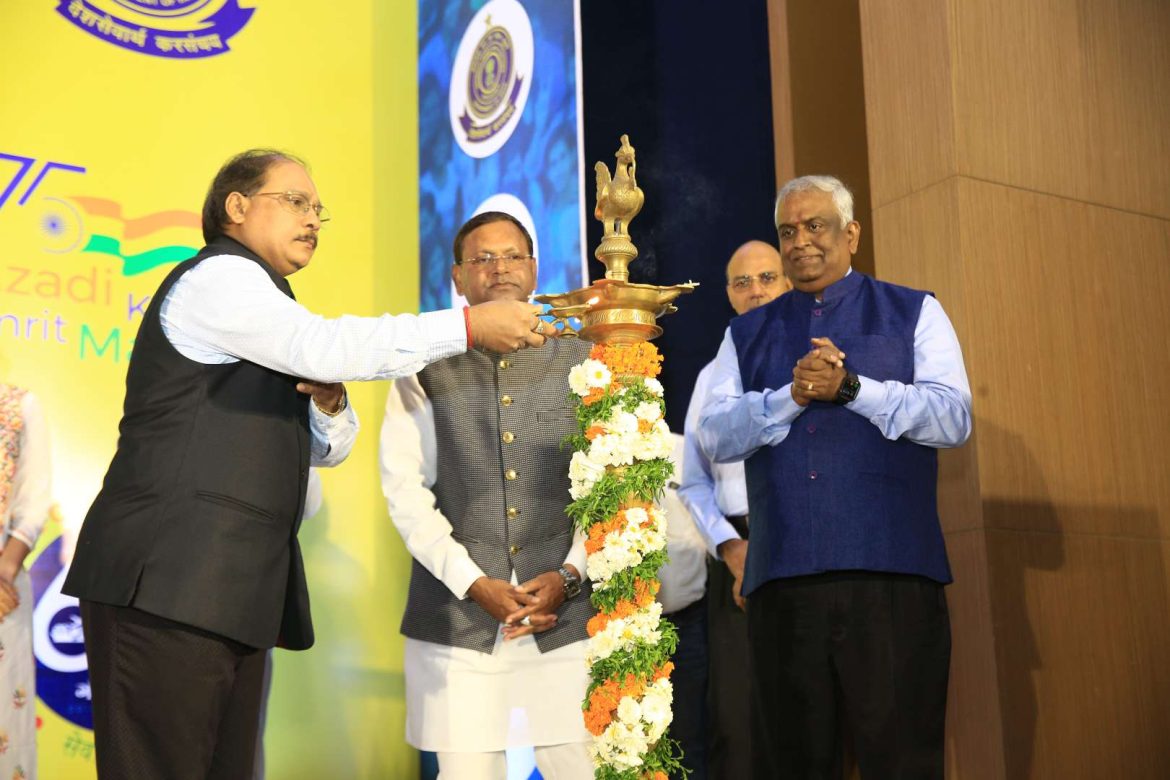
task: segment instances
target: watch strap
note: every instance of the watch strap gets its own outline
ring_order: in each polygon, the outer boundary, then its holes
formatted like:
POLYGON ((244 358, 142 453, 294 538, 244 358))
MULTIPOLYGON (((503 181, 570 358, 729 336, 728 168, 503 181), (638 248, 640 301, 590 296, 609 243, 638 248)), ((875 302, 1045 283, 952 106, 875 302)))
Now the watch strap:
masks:
POLYGON ((558 568, 558 572, 562 577, 564 581, 563 585, 565 598, 569 599, 574 597, 580 593, 581 587, 580 579, 563 565, 558 568))

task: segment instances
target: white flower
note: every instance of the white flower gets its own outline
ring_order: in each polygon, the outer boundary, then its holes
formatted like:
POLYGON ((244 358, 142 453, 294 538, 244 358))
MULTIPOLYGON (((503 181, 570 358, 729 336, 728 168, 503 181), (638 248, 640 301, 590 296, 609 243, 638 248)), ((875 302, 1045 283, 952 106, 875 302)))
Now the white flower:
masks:
POLYGON ((604 465, 592 461, 586 453, 577 451, 573 454, 569 464, 570 494, 574 501, 589 494, 595 484, 605 473, 604 465))
POLYGON ((596 437, 590 445, 589 454, 590 459, 597 463, 609 466, 631 465, 634 461, 635 456, 634 451, 635 439, 617 434, 603 434, 596 437))
POLYGON ((662 384, 655 378, 644 378, 644 386, 654 395, 661 397, 664 395, 664 389, 662 384))
POLYGON ((568 377, 568 382, 572 392, 581 397, 588 395, 589 389, 587 378, 587 367, 583 364, 579 364, 570 369, 568 377))
POLYGON ((673 695, 672 684, 664 678, 657 681, 646 689, 640 704, 642 718, 649 726, 648 735, 651 740, 657 740, 666 730, 672 721, 673 717, 671 706, 673 695))
POLYGON ((656 422, 661 416, 661 408, 659 404, 648 402, 641 402, 634 411, 634 415, 637 419, 652 423, 656 422))
POLYGON ((622 721, 632 727, 636 727, 642 719, 642 708, 638 701, 632 696, 625 696, 620 700, 617 710, 617 717, 622 721))
POLYGON ((636 434, 639 432, 638 417, 634 414, 618 409, 607 422, 607 427, 612 431, 621 434, 636 434))
POLYGON ((638 528, 650 518, 646 510, 640 507, 632 507, 625 510, 625 516, 628 527, 638 528))
POLYGON ((585 370, 586 382, 590 388, 598 388, 603 389, 610 386, 612 379, 612 375, 608 367, 601 361, 593 359, 587 359, 582 365, 585 370))
POLYGON ((661 603, 652 601, 649 606, 634 613, 626 618, 616 618, 609 621, 604 628, 587 641, 586 650, 587 661, 591 664, 608 657, 619 650, 630 650, 638 643, 653 645, 661 641, 661 603))

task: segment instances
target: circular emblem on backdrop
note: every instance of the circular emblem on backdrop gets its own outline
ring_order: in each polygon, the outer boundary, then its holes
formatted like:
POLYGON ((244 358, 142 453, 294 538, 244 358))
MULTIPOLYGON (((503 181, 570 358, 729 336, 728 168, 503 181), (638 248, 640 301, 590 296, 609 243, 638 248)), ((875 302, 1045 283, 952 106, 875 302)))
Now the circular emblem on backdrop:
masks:
POLYGON ((504 145, 520 121, 530 88, 534 57, 533 36, 530 21, 522 5, 516 0, 491 0, 475 14, 464 33, 453 64, 449 97, 449 108, 452 131, 461 149, 474 159, 488 157, 504 145))
MULTIPOLYGON (((468 218, 485 212, 492 211, 504 212, 514 217, 526 228, 533 241, 533 255, 539 259, 539 242, 533 218, 529 210, 521 200, 515 196, 507 193, 498 193, 489 197, 480 204, 468 218)), ((458 294, 452 281, 451 288, 451 307, 459 308, 467 304, 466 299, 458 294)))
POLYGON ((239 0, 57 0, 57 13, 67 21, 89 34, 115 46, 141 54, 172 59, 199 59, 227 53, 230 49, 229 40, 247 24, 256 9, 240 7, 239 0))
POLYGON ((58 715, 76 725, 88 729, 92 729, 91 695, 78 600, 60 593, 67 569, 60 562, 62 540, 60 536, 43 550, 29 570, 34 596, 33 625, 33 649, 36 662, 36 691, 39 698, 58 715))

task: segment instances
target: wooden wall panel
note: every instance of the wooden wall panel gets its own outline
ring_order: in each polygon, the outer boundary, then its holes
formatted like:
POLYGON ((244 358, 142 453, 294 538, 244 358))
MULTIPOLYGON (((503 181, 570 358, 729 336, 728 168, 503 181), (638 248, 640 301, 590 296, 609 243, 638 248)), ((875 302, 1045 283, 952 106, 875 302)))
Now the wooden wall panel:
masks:
MULTIPOLYGON (((872 221, 860 20, 857 0, 768 0, 772 65, 775 150, 778 186, 794 176, 825 173, 839 177, 854 193, 854 216, 864 224, 872 221)), ((865 243, 854 258, 854 266, 865 273, 873 273, 872 245, 865 243)))
POLYGON ((1063 520, 1052 512, 1012 513, 985 517, 988 527, 1170 538, 1170 513, 1150 510, 1170 506, 1170 471, 1156 464, 1170 430, 1170 406, 1163 397, 1170 375, 1165 357, 1170 346, 1170 222, 969 179, 958 180, 963 281, 968 309, 962 332, 966 361, 976 395, 981 494, 1044 505, 1052 499, 1065 505, 1098 507, 1063 520))
POLYGON ((996 685, 995 635, 991 619, 988 565, 985 536, 981 529, 946 534, 946 544, 955 580, 946 590, 952 626, 952 656, 947 718, 946 764, 949 780, 982 780, 1004 776, 1000 691, 996 685))
POLYGON ((875 210, 892 201, 932 185, 958 172, 953 109, 952 0, 860 0, 866 115, 869 150, 872 203, 875 210))
POLYGON ((1162 0, 958 0, 952 3, 955 19, 954 75, 958 165, 964 175, 1163 217, 1170 217, 1170 46, 1170 5, 1162 0))
MULTIPOLYGON (((1007 778, 1139 778, 1153 780, 1170 776, 1170 663, 1170 633, 1167 560, 1170 543, 1072 534, 987 531, 1007 778)), ((1083 509, 1057 504, 1057 513, 1067 518, 1083 509)), ((1134 517, 1134 526, 1150 522, 1134 517)))
POLYGON ((1170 406, 1163 397, 1170 384, 1170 57, 1170 4, 1162 0, 859 0, 873 215, 870 231, 878 278, 936 291, 959 334, 974 395, 975 434, 966 448, 940 454, 940 509, 957 583, 949 590, 956 644, 948 721, 948 778, 1170 778, 1170 587, 1170 475, 1165 443, 1170 437, 1170 406))
MULTIPOLYGON (((879 208, 874 212, 873 225, 862 225, 862 242, 872 241, 877 262, 876 277, 887 281, 934 292, 955 328, 962 345, 968 341, 967 324, 972 315, 968 310, 968 296, 964 282, 965 264, 959 228, 959 179, 953 177, 879 208)), ((944 532, 948 533, 984 527, 980 509, 980 493, 975 445, 973 441, 963 447, 939 452, 939 512, 944 532)))

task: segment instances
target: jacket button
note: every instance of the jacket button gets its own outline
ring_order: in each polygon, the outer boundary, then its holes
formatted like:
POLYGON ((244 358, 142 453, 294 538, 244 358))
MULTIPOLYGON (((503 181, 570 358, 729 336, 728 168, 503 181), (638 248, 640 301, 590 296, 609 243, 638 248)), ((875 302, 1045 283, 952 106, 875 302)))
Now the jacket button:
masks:
POLYGON ((817 428, 815 424, 809 424, 806 429, 809 434, 813 434, 815 433, 817 428))
POLYGON ((508 369, 510 365, 510 361, 506 359, 500 359, 498 363, 498 368, 502 370, 508 369))
POLYGON ((509 549, 510 554, 514 555, 518 553, 519 552, 521 548, 517 545, 512 545, 509 549))
POLYGON ((812 481, 818 478, 818 472, 814 470, 809 472, 809 477, 812 481))
POLYGON ((505 395, 501 397, 500 402, 503 406, 507 407, 512 404, 512 399, 510 395, 505 395))
POLYGON ((516 471, 512 469, 506 470, 504 475, 506 480, 512 481, 516 480, 518 475, 516 471))
POLYGON ((519 516, 520 510, 516 507, 508 507, 506 514, 509 519, 513 519, 519 516))
POLYGON ((512 443, 515 437, 513 433, 509 431, 504 431, 501 436, 502 441, 506 444, 512 443))

